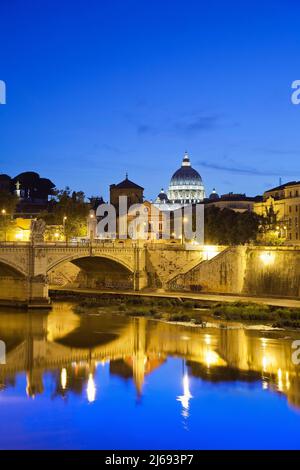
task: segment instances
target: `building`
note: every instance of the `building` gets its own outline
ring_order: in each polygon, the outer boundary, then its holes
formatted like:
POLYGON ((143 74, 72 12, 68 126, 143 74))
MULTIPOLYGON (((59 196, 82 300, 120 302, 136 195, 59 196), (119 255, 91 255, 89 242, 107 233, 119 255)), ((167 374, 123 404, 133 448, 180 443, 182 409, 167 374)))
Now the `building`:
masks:
POLYGON ((266 191, 263 196, 263 200, 254 204, 254 211, 259 215, 268 217, 268 214, 274 214, 278 236, 284 238, 288 244, 300 244, 300 181, 293 181, 278 186, 266 191))
POLYGON ((178 170, 176 170, 171 179, 167 193, 162 188, 155 201, 154 205, 162 211, 173 211, 192 204, 201 203, 205 197, 205 190, 201 175, 192 167, 189 156, 185 152, 181 166, 178 170))
POLYGON ((116 209, 118 214, 119 208, 119 199, 122 195, 127 197, 127 206, 129 207, 134 204, 142 204, 144 199, 144 188, 140 186, 128 179, 128 174, 126 174, 126 178, 118 184, 114 184, 110 185, 110 202, 116 209))
POLYGON ((181 167, 174 173, 171 179, 168 192, 168 198, 171 203, 178 203, 183 205, 202 202, 204 200, 205 194, 204 186, 200 174, 196 170, 192 168, 189 157, 187 153, 185 153, 182 163, 181 167))
POLYGON ((253 212, 255 203, 262 201, 262 196, 250 197, 245 194, 236 194, 231 192, 220 196, 217 193, 215 189, 214 189, 208 198, 204 202, 206 207, 213 206, 218 207, 221 209, 228 209, 232 210, 236 212, 248 212, 246 211, 253 212))

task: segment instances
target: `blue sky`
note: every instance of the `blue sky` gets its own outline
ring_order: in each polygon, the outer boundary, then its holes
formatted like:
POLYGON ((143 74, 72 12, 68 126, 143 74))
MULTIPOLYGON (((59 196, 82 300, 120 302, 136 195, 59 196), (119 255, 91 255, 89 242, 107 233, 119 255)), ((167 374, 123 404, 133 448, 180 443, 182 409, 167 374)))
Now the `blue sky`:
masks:
POLYGON ((255 195, 277 184, 281 175, 283 181, 300 179, 300 106, 291 105, 291 83, 300 77, 300 3, 296 0, 249 1, 147 0, 77 0, 73 2, 65 0, 0 0, 0 79, 7 83, 7 104, 0 107, 0 171, 14 176, 21 171, 32 170, 52 179, 58 187, 70 186, 76 190, 83 189, 87 195, 101 194, 107 197, 109 184, 119 182, 128 170, 130 178, 145 187, 146 198, 155 197, 162 186, 167 187, 170 177, 180 164, 184 151, 188 150, 193 166, 201 173, 208 194, 214 186, 221 193, 232 191, 255 195))

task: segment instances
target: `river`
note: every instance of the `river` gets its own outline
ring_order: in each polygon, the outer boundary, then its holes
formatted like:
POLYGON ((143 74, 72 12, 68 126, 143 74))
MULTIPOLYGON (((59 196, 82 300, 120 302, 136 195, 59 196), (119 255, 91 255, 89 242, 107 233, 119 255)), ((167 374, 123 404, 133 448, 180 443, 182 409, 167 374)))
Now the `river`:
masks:
POLYGON ((73 313, 72 303, 56 302, 50 314, 18 312, 10 309, 0 311, 0 339, 6 344, 6 364, 0 365, 0 449, 300 449, 300 366, 292 362, 292 342, 300 337, 300 332, 237 328, 203 328, 181 325, 105 312, 80 315, 73 313))

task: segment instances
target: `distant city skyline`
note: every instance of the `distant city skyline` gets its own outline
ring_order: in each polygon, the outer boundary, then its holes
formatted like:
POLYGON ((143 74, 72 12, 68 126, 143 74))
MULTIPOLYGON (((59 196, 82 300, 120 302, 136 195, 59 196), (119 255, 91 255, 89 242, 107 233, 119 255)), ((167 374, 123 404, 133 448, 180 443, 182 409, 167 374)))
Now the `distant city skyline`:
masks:
POLYGON ((77 0, 71 9, 57 0, 45 1, 42 6, 33 0, 17 1, 1 4, 1 28, 0 79, 6 83, 6 105, 0 107, 0 172, 14 176, 24 171, 35 171, 53 181, 59 189, 67 185, 73 190, 83 190, 87 196, 101 195, 107 200, 109 184, 120 182, 128 172, 129 178, 144 187, 146 199, 154 199, 162 187, 167 189, 172 175, 180 166, 185 150, 189 153, 192 165, 201 174, 207 195, 215 188, 219 194, 231 192, 246 193, 252 196, 278 185, 281 176, 283 182, 300 179, 300 138, 299 133, 300 107, 291 103, 292 83, 300 78, 299 55, 299 21, 300 5, 291 0, 266 2, 216 1, 214 6, 193 0, 138 1, 134 0, 109 2, 90 0, 88 5, 82 0, 77 0))

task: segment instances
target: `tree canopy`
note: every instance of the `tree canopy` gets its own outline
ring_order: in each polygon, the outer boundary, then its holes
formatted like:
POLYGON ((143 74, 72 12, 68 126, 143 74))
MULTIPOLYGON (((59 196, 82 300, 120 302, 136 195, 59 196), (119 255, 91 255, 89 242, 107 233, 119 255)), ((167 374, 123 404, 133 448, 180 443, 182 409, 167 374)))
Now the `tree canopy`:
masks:
POLYGON ((75 191, 71 192, 70 188, 68 186, 63 190, 56 190, 55 199, 52 199, 49 211, 40 214, 40 217, 44 219, 48 225, 59 225, 63 226, 64 232, 66 239, 73 237, 81 237, 86 236, 87 230, 87 219, 90 207, 88 203, 85 202, 85 196, 82 191, 76 192, 75 191))
POLYGON ((208 244, 233 245, 249 243, 256 240, 261 222, 261 218, 256 214, 252 212, 236 212, 227 208, 221 209, 214 206, 205 208, 205 223, 204 227, 205 235, 205 243, 208 244))

